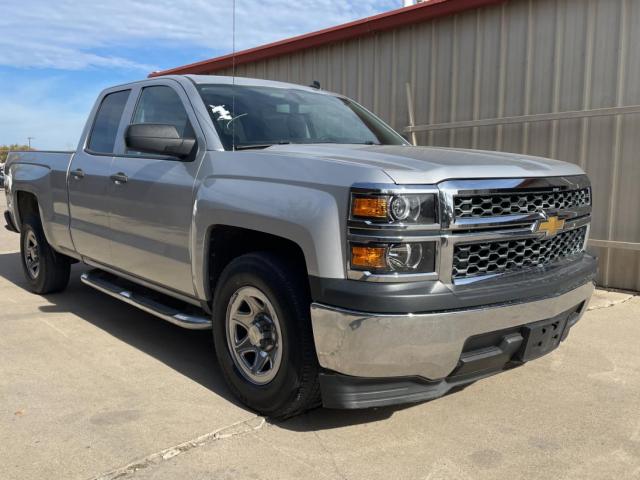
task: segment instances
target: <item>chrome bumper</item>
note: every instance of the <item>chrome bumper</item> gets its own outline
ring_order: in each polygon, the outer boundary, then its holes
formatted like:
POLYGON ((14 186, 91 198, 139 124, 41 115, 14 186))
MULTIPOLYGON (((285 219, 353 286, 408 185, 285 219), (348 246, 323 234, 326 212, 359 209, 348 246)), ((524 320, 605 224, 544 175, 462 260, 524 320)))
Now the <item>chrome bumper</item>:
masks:
POLYGON ((513 327, 551 318, 584 303, 579 314, 583 314, 594 289, 594 285, 590 282, 562 295, 528 302, 445 312, 401 315, 395 314, 375 314, 350 311, 315 303, 310 307, 316 349, 320 365, 325 368, 346 375, 371 378, 382 377, 417 376, 433 380, 445 378, 455 369, 466 341, 471 336, 513 327))

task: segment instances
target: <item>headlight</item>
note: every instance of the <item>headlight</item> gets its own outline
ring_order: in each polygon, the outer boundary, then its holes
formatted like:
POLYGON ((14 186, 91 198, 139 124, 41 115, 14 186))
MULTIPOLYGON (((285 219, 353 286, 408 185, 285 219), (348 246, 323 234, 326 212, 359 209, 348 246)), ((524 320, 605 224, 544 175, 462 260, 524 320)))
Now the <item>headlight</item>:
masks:
POLYGON ((352 270, 359 270, 379 274, 408 273, 429 273, 435 271, 435 257, 436 251, 435 242, 412 242, 410 243, 378 244, 374 245, 366 244, 351 244, 350 248, 351 252, 350 265, 352 270))
POLYGON ((433 224, 437 222, 435 193, 424 194, 364 194, 352 192, 350 216, 352 220, 360 220, 380 224, 433 224))

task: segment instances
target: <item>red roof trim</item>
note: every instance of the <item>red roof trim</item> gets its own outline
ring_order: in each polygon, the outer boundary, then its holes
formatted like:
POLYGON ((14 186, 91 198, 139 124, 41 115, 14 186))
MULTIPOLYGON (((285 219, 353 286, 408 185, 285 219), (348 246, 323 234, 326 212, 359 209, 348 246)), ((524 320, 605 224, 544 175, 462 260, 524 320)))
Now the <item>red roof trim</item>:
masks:
MULTIPOLYGON (((452 15, 463 11, 499 3, 506 0, 432 0, 427 3, 423 3, 391 11, 311 33, 298 36, 235 53, 235 65, 258 61, 336 42, 343 41, 375 32, 383 31, 426 21, 436 17, 452 15)), ((233 53, 220 57, 162 71, 150 73, 149 77, 173 74, 197 74, 210 73, 233 66, 233 53)))

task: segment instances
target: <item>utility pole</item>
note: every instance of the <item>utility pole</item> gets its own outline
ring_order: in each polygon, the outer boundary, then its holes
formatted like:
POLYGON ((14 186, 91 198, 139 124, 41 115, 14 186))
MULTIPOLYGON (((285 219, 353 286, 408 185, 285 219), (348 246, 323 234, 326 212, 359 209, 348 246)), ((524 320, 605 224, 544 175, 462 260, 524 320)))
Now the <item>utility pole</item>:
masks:
POLYGON ((36 138, 34 137, 29 137, 31 136, 27 137, 28 139, 28 146, 30 150, 31 148, 31 140, 36 138))

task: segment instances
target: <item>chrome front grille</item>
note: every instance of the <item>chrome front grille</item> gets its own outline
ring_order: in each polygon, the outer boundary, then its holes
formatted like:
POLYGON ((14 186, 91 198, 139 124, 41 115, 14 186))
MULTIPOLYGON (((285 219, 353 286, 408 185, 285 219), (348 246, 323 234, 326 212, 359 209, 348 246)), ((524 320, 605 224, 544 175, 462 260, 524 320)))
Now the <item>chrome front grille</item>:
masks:
POLYGON ((563 232, 551 238, 525 238, 500 241, 489 241, 477 243, 457 243, 454 248, 453 258, 452 279, 457 280, 478 276, 498 274, 526 267, 535 267, 548 265, 560 259, 578 254, 582 252, 587 232, 587 225, 573 230, 563 232))
POLYGON ((527 192, 512 192, 481 194, 458 195, 454 196, 454 214, 456 218, 475 218, 525 214, 529 214, 551 210, 562 210, 583 207, 591 204, 591 196, 590 187, 575 190, 527 192))

